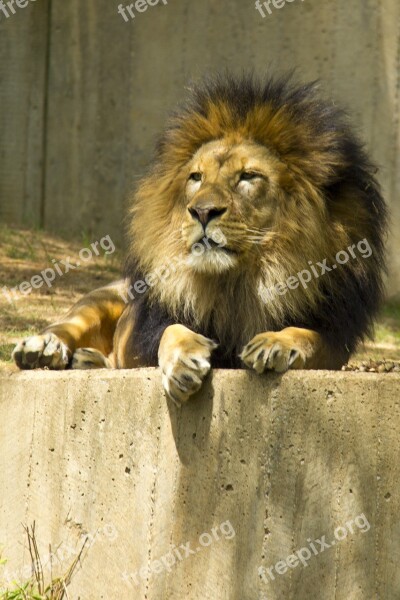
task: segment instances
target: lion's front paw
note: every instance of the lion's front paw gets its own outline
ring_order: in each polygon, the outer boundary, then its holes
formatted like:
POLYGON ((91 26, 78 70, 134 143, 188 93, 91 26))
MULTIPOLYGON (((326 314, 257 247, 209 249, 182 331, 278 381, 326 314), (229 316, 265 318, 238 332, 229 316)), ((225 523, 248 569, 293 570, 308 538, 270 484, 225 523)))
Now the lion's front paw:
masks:
POLYGON ((187 401, 189 397, 199 390, 205 377, 211 369, 210 359, 212 350, 216 348, 217 344, 211 340, 201 335, 195 333, 181 325, 174 325, 167 328, 160 343, 159 356, 159 362, 162 372, 162 382, 166 393, 178 406, 187 401))
POLYGON ((70 352, 66 344, 59 339, 54 333, 48 333, 47 334, 32 336, 19 342, 13 351, 12 356, 17 366, 21 369, 34 369, 38 368, 61 369, 65 369, 69 362, 70 352))
POLYGON ((282 373, 290 369, 300 369, 304 368, 306 360, 305 354, 299 347, 295 340, 289 335, 283 332, 269 332, 256 335, 244 348, 240 357, 247 366, 254 369, 260 374, 267 370, 271 370, 282 373))

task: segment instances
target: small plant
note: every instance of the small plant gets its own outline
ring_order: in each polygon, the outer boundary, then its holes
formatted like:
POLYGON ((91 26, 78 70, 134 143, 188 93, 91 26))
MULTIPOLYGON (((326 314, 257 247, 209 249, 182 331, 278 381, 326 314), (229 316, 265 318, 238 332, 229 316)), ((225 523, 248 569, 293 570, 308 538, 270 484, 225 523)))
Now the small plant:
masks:
MULTIPOLYGON (((53 578, 52 571, 52 564, 50 571, 50 581, 46 582, 36 540, 35 525, 35 521, 31 527, 24 526, 28 542, 28 547, 31 559, 32 569, 32 576, 23 586, 13 581, 13 589, 9 589, 0 591, 0 600, 72 600, 68 594, 67 589, 70 583, 74 572, 82 556, 87 540, 86 540, 77 556, 68 569, 65 574, 57 578, 53 578)), ((0 565, 4 565, 7 560, 0 557, 0 565)))

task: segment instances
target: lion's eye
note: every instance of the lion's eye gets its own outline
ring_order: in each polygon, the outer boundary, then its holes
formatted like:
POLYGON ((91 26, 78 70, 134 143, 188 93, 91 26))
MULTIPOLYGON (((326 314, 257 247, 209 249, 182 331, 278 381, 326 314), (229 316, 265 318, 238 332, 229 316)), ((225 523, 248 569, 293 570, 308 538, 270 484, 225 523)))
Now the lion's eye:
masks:
POLYGON ((240 174, 240 178, 239 181, 249 181, 259 177, 261 176, 257 173, 252 171, 244 171, 240 174))
POLYGON ((196 181, 197 182, 202 180, 202 174, 199 172, 191 172, 188 179, 192 181, 196 181))

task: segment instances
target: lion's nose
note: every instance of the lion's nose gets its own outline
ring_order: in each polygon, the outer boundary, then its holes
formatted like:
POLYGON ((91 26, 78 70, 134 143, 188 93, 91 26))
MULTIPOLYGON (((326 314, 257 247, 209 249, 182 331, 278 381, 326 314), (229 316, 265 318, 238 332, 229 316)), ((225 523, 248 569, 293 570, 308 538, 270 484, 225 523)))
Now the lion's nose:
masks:
POLYGON ((212 219, 222 215, 226 212, 226 208, 217 208, 213 206, 211 207, 195 207, 188 208, 190 214, 194 219, 199 221, 203 226, 204 229, 212 219))

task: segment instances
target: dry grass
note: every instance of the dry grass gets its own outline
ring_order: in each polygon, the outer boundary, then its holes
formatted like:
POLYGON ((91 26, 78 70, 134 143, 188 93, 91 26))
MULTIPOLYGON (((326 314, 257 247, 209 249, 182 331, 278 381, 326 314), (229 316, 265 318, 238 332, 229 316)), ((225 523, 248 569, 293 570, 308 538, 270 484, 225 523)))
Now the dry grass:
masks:
MULTIPOLYGON (((1 291, 4 285, 10 288, 30 279, 48 267, 53 267, 52 259, 61 260, 71 257, 71 263, 76 263, 81 248, 88 248, 96 239, 83 238, 72 242, 44 232, 4 227, 0 229, 0 368, 13 369, 10 358, 11 352, 16 342, 23 337, 36 333, 55 320, 85 293, 119 278, 121 274, 122 256, 118 250, 113 254, 96 256, 78 269, 69 271, 61 277, 57 277, 50 288, 45 285, 25 296, 19 293, 18 299, 11 304, 1 291)), ((116 246, 119 240, 113 240, 116 246)))
MULTIPOLYGON (((61 577, 53 578, 51 564, 50 577, 49 583, 45 578, 42 563, 36 539, 35 523, 30 527, 24 526, 27 539, 32 568, 32 574, 30 579, 23 584, 15 582, 11 587, 0 593, 0 600, 71 600, 67 589, 71 581, 74 572, 77 566, 80 561, 85 548, 86 540, 76 557, 65 573, 61 577)), ((6 560, 2 560, 1 563, 5 564, 6 560)), ((50 557, 51 555, 51 546, 50 548, 50 557)))
MULTIPOLYGON (((79 269, 68 272, 55 280, 53 285, 50 289, 45 285, 26 296, 21 296, 11 305, 1 292, 4 285, 10 288, 30 279, 46 268, 52 266, 52 259, 60 260, 70 256, 71 262, 75 262, 80 249, 88 247, 95 240, 84 238, 72 242, 44 232, 6 227, 2 226, 0 230, 0 368, 11 370, 15 368, 11 363, 10 356, 15 343, 21 338, 37 332, 55 320, 69 308, 79 297, 95 288, 119 278, 121 274, 122 256, 118 250, 112 255, 95 257, 79 269)), ((364 345, 352 362, 371 360, 400 360, 400 301, 386 304, 377 324, 375 341, 364 345)), ((117 247, 120 240, 113 240, 117 247)))

